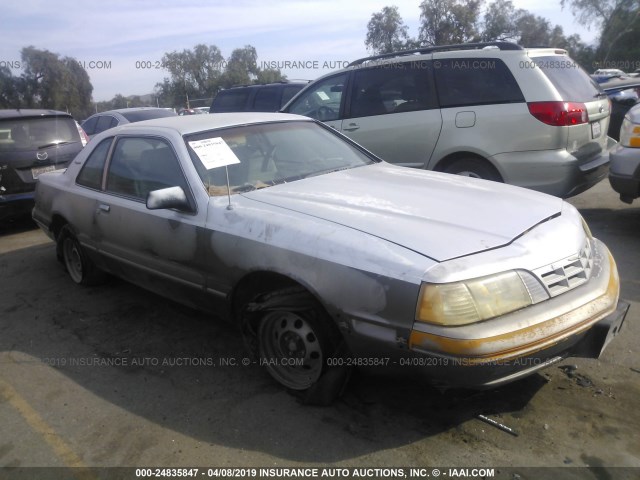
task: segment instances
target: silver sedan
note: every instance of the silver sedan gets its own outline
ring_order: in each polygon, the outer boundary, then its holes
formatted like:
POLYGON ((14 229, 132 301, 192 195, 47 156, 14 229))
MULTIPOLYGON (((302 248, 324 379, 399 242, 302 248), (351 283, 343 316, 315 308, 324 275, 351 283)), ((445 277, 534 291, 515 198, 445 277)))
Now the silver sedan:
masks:
POLYGON ((279 383, 313 401, 330 401, 341 391, 353 366, 392 369, 423 375, 442 385, 489 387, 515 380, 572 355, 597 357, 622 325, 628 304, 619 300, 619 281, 615 263, 606 246, 594 237, 575 208, 557 198, 516 187, 447 174, 407 169, 387 164, 332 129, 307 118, 283 114, 219 114, 153 120, 113 128, 95 137, 65 171, 41 175, 32 217, 57 244, 57 252, 74 283, 95 284, 107 272, 194 307, 223 314, 237 325, 249 350, 279 383))

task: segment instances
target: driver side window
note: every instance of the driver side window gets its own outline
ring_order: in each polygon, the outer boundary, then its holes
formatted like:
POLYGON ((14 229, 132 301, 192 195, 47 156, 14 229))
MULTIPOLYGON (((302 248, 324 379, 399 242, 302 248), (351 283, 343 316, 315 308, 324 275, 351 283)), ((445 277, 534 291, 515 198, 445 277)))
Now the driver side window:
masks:
POLYGON ((186 181, 176 156, 169 144, 160 139, 144 137, 127 137, 118 139, 108 168, 107 179, 107 191, 113 193, 141 200, 145 199, 150 191, 171 187, 179 186, 186 190, 186 181))
POLYGON ((328 78, 318 83, 299 97, 295 103, 293 103, 289 109, 289 113, 302 115, 322 121, 328 121, 340 119, 340 108, 342 97, 347 79, 347 73, 343 73, 328 78))

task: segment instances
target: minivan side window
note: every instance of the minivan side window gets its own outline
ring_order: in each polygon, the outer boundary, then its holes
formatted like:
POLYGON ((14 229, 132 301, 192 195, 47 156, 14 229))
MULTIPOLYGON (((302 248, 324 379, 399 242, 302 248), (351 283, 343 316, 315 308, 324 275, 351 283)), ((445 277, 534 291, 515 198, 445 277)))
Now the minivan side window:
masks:
POLYGON ((281 103, 280 105, 281 87, 264 87, 257 90, 254 100, 253 111, 275 112, 280 109, 281 103))
POLYGON ((284 106, 296 94, 303 88, 303 85, 290 85, 284 87, 281 102, 280 108, 284 106))
POLYGON ((434 70, 439 100, 441 108, 478 105, 518 103, 525 102, 524 97, 514 77, 502 60, 495 58, 455 58, 434 61, 434 70))
POLYGON ((431 80, 431 61, 416 61, 391 64, 368 69, 364 69, 354 72, 354 78, 351 96, 349 117, 361 117, 423 110, 436 108, 437 104, 434 90, 431 80))
POLYGON ((325 79, 319 82, 314 86, 302 94, 288 109, 288 113, 298 114, 313 118, 322 121, 326 121, 337 120, 340 115, 340 106, 343 93, 347 79, 347 73, 343 73, 325 79))
POLYGON ((220 91, 213 100, 211 111, 220 112, 225 112, 244 111, 250 93, 250 89, 246 88, 241 88, 236 90, 232 89, 220 91))

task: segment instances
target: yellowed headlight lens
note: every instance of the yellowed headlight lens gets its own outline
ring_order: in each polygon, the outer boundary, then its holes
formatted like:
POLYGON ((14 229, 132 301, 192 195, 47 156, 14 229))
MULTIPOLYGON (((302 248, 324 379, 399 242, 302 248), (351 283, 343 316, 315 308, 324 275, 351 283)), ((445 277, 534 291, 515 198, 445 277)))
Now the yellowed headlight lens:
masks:
POLYGON ((486 277, 460 282, 445 284, 423 284, 421 288, 416 316, 417 321, 439 325, 450 326, 464 325, 494 318, 525 307, 533 303, 531 297, 520 276, 515 271, 511 271, 486 277))

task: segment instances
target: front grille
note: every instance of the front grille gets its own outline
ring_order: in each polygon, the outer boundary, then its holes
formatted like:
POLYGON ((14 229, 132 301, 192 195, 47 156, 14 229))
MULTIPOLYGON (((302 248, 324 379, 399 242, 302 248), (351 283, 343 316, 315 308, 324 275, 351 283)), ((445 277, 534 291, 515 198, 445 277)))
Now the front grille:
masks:
POLYGON ((593 265, 593 254, 590 241, 587 238, 583 247, 579 253, 542 268, 536 270, 534 273, 540 278, 547 289, 552 298, 574 288, 588 281, 590 277, 593 265))

